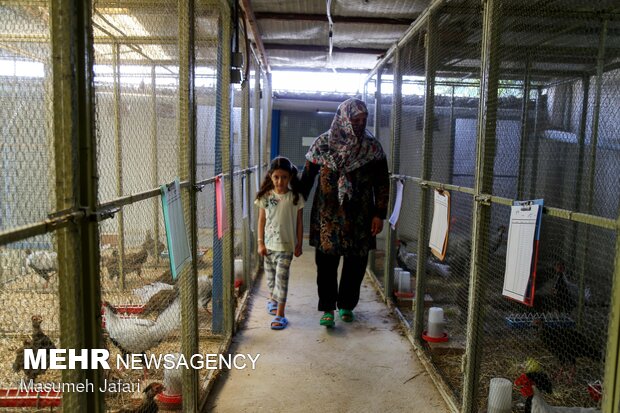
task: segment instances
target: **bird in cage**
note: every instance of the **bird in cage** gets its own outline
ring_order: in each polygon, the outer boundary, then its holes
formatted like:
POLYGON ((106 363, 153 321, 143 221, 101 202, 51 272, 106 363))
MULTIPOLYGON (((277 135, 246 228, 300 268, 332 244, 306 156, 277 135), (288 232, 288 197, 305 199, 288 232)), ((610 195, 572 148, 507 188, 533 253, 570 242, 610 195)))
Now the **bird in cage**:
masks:
POLYGON ((161 254, 166 248, 165 244, 158 240, 156 242, 153 238, 150 231, 148 231, 143 245, 148 254, 157 257, 161 255, 161 254))
POLYGON ((125 260, 124 265, 126 269, 126 274, 134 272, 141 278, 142 268, 148 258, 148 251, 143 245, 139 251, 133 253, 129 253, 125 255, 125 260))
MULTIPOLYGON (((138 252, 126 254, 123 263, 123 269, 125 274, 136 272, 141 279, 142 268, 148 257, 148 253, 145 247, 143 245, 138 252)), ((110 279, 118 278, 120 274, 119 263, 119 255, 117 250, 113 250, 111 255, 107 256, 102 259, 102 262, 106 269, 110 279)))
POLYGON ((175 285, 175 288, 169 289, 161 289, 151 296, 144 306, 141 315, 147 317, 154 314, 158 315, 169 306, 171 305, 173 301, 177 298, 179 293, 178 289, 175 285))
MULTIPOLYGON (((537 312, 548 312, 571 313, 577 306, 579 299, 579 286, 575 283, 570 281, 566 266, 562 260, 556 260, 553 264, 552 269, 542 270, 540 280, 537 279, 536 294, 534 300, 534 306, 537 312)), ((587 304, 591 298, 591 292, 587 285, 584 289, 584 303, 587 304)))
MULTIPOLYGON (((126 318, 122 316, 116 308, 106 301, 103 304, 103 313, 105 320, 105 329, 107 330, 109 339, 120 351, 125 361, 130 354, 138 354, 143 356, 143 367, 146 368, 146 351, 156 346, 169 336, 174 330, 178 328, 181 320, 181 310, 180 299, 178 296, 168 307, 163 310, 155 320, 134 317, 126 318)), ((144 377, 147 373, 145 369, 144 377)))
MULTIPOLYGON (((138 296, 145 303, 142 314, 145 316, 156 315, 162 311, 174 300, 179 296, 179 288, 178 284, 172 285, 160 282, 155 282, 133 290, 134 295, 138 296)), ((211 278, 208 276, 199 276, 197 280, 198 290, 198 305, 202 307, 208 311, 208 306, 212 298, 212 291, 213 287, 211 278)))
POLYGON ((202 253, 198 252, 197 265, 198 271, 206 270, 211 271, 213 267, 213 248, 206 248, 202 253))
POLYGON ((600 411, 594 408, 576 407, 552 406, 547 403, 544 398, 544 394, 551 394, 553 391, 553 386, 550 378, 543 370, 539 363, 530 358, 526 364, 527 366, 526 372, 516 379, 514 383, 524 397, 526 397, 524 408, 524 413, 600 413, 600 411))
POLYGON ((168 283, 160 281, 155 281, 137 288, 132 289, 132 293, 139 298, 140 303, 147 303, 152 297, 158 293, 163 290, 171 290, 175 289, 175 285, 172 283, 168 283))
POLYGON ((21 348, 16 351, 16 356, 12 367, 15 372, 23 370, 27 379, 35 381, 39 375, 44 374, 48 367, 26 368, 24 357, 24 349, 33 349, 33 354, 37 354, 39 350, 45 350, 47 359, 50 355, 50 350, 56 348, 53 342, 46 333, 43 332, 41 327, 42 317, 38 315, 34 315, 31 317, 32 325, 32 334, 30 339, 25 339, 21 348))
POLYGON ((32 348, 32 341, 29 339, 23 339, 23 345, 17 349, 16 348, 15 354, 15 358, 12 367, 13 371, 16 372, 23 370, 26 376, 29 380, 33 378, 30 371, 25 370, 24 361, 25 357, 24 356, 24 350, 32 348))
MULTIPOLYGON (((410 272, 411 275, 416 274, 417 268, 417 253, 407 251, 407 242, 403 240, 398 240, 397 243, 397 257, 396 257, 398 265, 403 269, 410 272)), ((428 257, 426 263, 426 272, 430 275, 438 275, 447 278, 450 274, 448 265, 436 261, 432 258, 428 257)))
POLYGON ((56 348, 53 342, 48 335, 43 332, 41 326, 43 320, 40 315, 35 315, 31 317, 33 330, 32 335, 32 343, 34 348, 39 349, 47 349, 47 350, 56 348))
POLYGON ((123 408, 117 411, 117 413, 157 413, 159 410, 158 406, 155 400, 155 398, 158 394, 162 393, 165 389, 164 385, 158 382, 153 382, 148 385, 144 390, 145 395, 143 400, 141 404, 134 408, 123 408))
POLYGON ((603 358, 603 345, 595 341, 593 337, 589 337, 581 333, 573 326, 557 325, 538 318, 531 322, 538 330, 538 337, 543 346, 560 362, 561 366, 559 371, 554 376, 558 379, 564 377, 568 383, 572 383, 576 372, 577 359, 582 358, 587 358, 595 362, 601 362, 603 358))
POLYGON ((26 265, 33 270, 38 275, 45 280, 45 287, 49 286, 49 281, 52 275, 58 271, 58 261, 56 252, 48 251, 33 251, 27 248, 26 253, 26 265))

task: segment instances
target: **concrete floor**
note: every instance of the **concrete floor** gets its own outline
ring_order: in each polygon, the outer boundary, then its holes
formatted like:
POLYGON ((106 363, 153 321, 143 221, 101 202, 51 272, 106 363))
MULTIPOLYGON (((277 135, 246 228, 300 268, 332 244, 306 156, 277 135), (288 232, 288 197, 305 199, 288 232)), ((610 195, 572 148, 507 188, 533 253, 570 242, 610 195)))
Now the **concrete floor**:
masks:
POLYGON ((399 325, 367 279, 362 286, 361 299, 355 311, 356 320, 349 324, 337 319, 335 328, 328 329, 319 325, 320 314, 317 310, 317 298, 313 247, 306 246, 302 257, 294 259, 292 266, 286 315, 290 323, 285 330, 275 331, 270 329, 271 316, 267 314, 265 305, 268 295, 265 278, 261 278, 254 292, 244 324, 234 338, 230 350, 231 354, 260 354, 255 370, 230 370, 221 373, 209 397, 206 411, 215 413, 236 412, 380 412, 404 412, 447 413, 448 408, 412 349, 408 340, 401 335, 399 325))

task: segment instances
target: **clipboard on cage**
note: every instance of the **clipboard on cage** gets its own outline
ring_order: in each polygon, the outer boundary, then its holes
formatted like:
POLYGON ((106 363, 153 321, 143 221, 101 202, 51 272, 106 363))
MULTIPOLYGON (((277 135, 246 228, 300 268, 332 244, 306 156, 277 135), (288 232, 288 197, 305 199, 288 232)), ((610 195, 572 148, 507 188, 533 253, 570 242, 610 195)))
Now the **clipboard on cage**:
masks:
POLYGON ((429 241, 429 246, 433 255, 441 261, 445 259, 447 249, 449 229, 450 219, 450 193, 442 188, 434 190, 434 199, 433 216, 429 241))
POLYGON ((502 295, 508 298, 522 303, 530 307, 534 305, 534 301, 541 221, 544 202, 541 199, 526 201, 515 201, 511 208, 510 223, 508 231, 507 252, 502 295))
POLYGON ((174 181, 168 184, 160 185, 162 208, 166 233, 172 277, 175 281, 185 266, 191 263, 191 254, 184 216, 179 179, 177 176, 174 181))

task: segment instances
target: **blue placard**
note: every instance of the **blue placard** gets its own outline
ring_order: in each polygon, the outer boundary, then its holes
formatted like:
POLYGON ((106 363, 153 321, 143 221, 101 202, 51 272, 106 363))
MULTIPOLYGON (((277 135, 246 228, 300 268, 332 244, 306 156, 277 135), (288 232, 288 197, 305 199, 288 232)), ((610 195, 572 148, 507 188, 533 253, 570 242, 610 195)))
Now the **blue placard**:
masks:
POLYGON ((185 224, 179 179, 177 177, 172 183, 161 185, 161 195, 162 205, 169 255, 171 272, 173 279, 176 279, 183 269, 185 265, 191 262, 191 253, 185 224))

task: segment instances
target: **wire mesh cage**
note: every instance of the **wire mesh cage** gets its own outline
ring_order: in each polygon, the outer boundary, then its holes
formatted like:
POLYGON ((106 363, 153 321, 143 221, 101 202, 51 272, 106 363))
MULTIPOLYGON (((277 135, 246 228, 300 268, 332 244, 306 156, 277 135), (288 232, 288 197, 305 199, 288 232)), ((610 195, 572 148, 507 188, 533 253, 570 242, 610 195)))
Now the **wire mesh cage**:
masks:
MULTIPOLYGON (((394 72, 400 100, 394 99, 392 111, 397 127, 392 128, 399 158, 392 179, 404 182, 403 204, 420 208, 402 208, 392 247, 395 259, 384 266, 391 271, 396 267, 409 270, 413 294, 424 294, 424 300, 403 301, 401 296, 393 296, 415 335, 425 331, 429 323, 429 307, 441 307, 447 343, 426 342, 416 335, 413 341, 422 348, 448 390, 455 407, 467 412, 486 409, 491 377, 517 378, 522 374, 547 374, 554 390, 537 396, 554 406, 600 407, 600 394, 591 390, 604 381, 613 274, 616 255, 618 201, 618 144, 613 137, 618 126, 616 92, 618 75, 616 51, 618 44, 614 9, 609 1, 585 6, 572 1, 549 4, 463 1, 437 4, 400 42, 394 56, 400 57, 394 72), (507 298, 504 293, 511 206, 515 200, 545 199, 535 269, 533 304, 527 305, 507 298), (450 191, 451 199, 445 259, 438 259, 428 248, 435 191, 450 191), (585 214, 583 219, 574 219, 574 213, 585 214), (423 267, 423 277, 415 273, 423 267)), ((513 411, 522 411, 526 399, 517 392, 513 411)), ((377 81, 377 74, 367 80, 368 91, 377 81)), ((377 102, 392 92, 381 88, 377 102)))
MULTIPOLYGON (((146 360, 182 352, 221 353, 233 327, 227 314, 234 314, 235 304, 222 299, 233 292, 233 283, 222 283, 222 268, 233 272, 236 247, 228 241, 218 246, 215 193, 215 179, 222 176, 230 220, 223 230, 225 240, 241 239, 245 229, 241 209, 233 209, 233 203, 242 204, 241 179, 256 169, 267 134, 264 110, 268 109, 259 89, 270 89, 259 64, 252 68, 252 103, 242 103, 240 88, 227 95, 229 64, 221 36, 232 36, 228 6, 211 2, 166 3, 102 2, 80 5, 92 15, 88 21, 73 20, 76 15, 49 8, 46 2, 14 1, 0 7, 2 30, 0 88, 3 96, 1 145, 3 155, 0 227, 0 295, 8 310, 2 313, 1 349, 11 359, 42 330, 56 346, 84 346, 84 330, 99 332, 90 346, 109 348, 114 362, 117 356, 145 353, 146 360), (186 233, 191 243, 189 265, 174 277, 159 187, 178 179, 186 233), (77 47, 69 31, 82 29, 93 43, 75 54, 77 61, 69 63, 61 47, 77 47), (58 81, 73 63, 92 75, 92 83, 78 77, 75 83, 58 81), (61 101, 60 96, 75 96, 92 86, 82 106, 61 101), (82 122, 93 130, 93 140, 83 131, 72 141, 73 126, 82 122), (92 173, 94 178, 85 186, 79 176, 92 173), (85 303, 98 307, 93 321, 85 303), (195 298, 197 304, 187 312, 181 309, 195 298), (76 231, 82 225, 94 225, 93 231, 76 231), (242 130, 242 119, 248 118, 247 133, 242 130), (235 135, 231 142, 224 136, 232 129, 235 135), (232 113, 225 100, 237 103, 232 113), (191 42, 188 27, 195 25, 191 42), (92 172, 86 158, 94 160, 92 172), (92 199, 83 195, 94 189, 92 199), (229 153, 222 150, 232 142, 229 153), (215 324, 219 334, 211 334, 215 324)), ((103 392, 104 404, 98 398, 41 393, 29 398, 13 391, 21 372, 6 371, 0 396, 2 407, 13 407, 16 399, 29 399, 17 411, 32 407, 71 411, 103 408, 136 407, 163 389, 155 386, 145 397, 141 390, 153 382, 172 383, 165 369, 152 364, 145 369, 127 369, 114 366, 99 377, 133 385, 132 390, 103 392)), ((72 382, 84 379, 82 371, 49 371, 36 373, 37 381, 72 382)), ((160 406, 174 408, 168 392, 157 397, 160 406)), ((210 377, 202 371, 183 375, 197 376, 203 390, 210 377)), ((250 250, 236 259, 256 260, 250 250)), ((245 49, 245 65, 249 70, 250 50, 245 49)), ((197 403, 202 394, 187 393, 197 403)), ((180 384, 169 390, 182 392, 180 384)))

